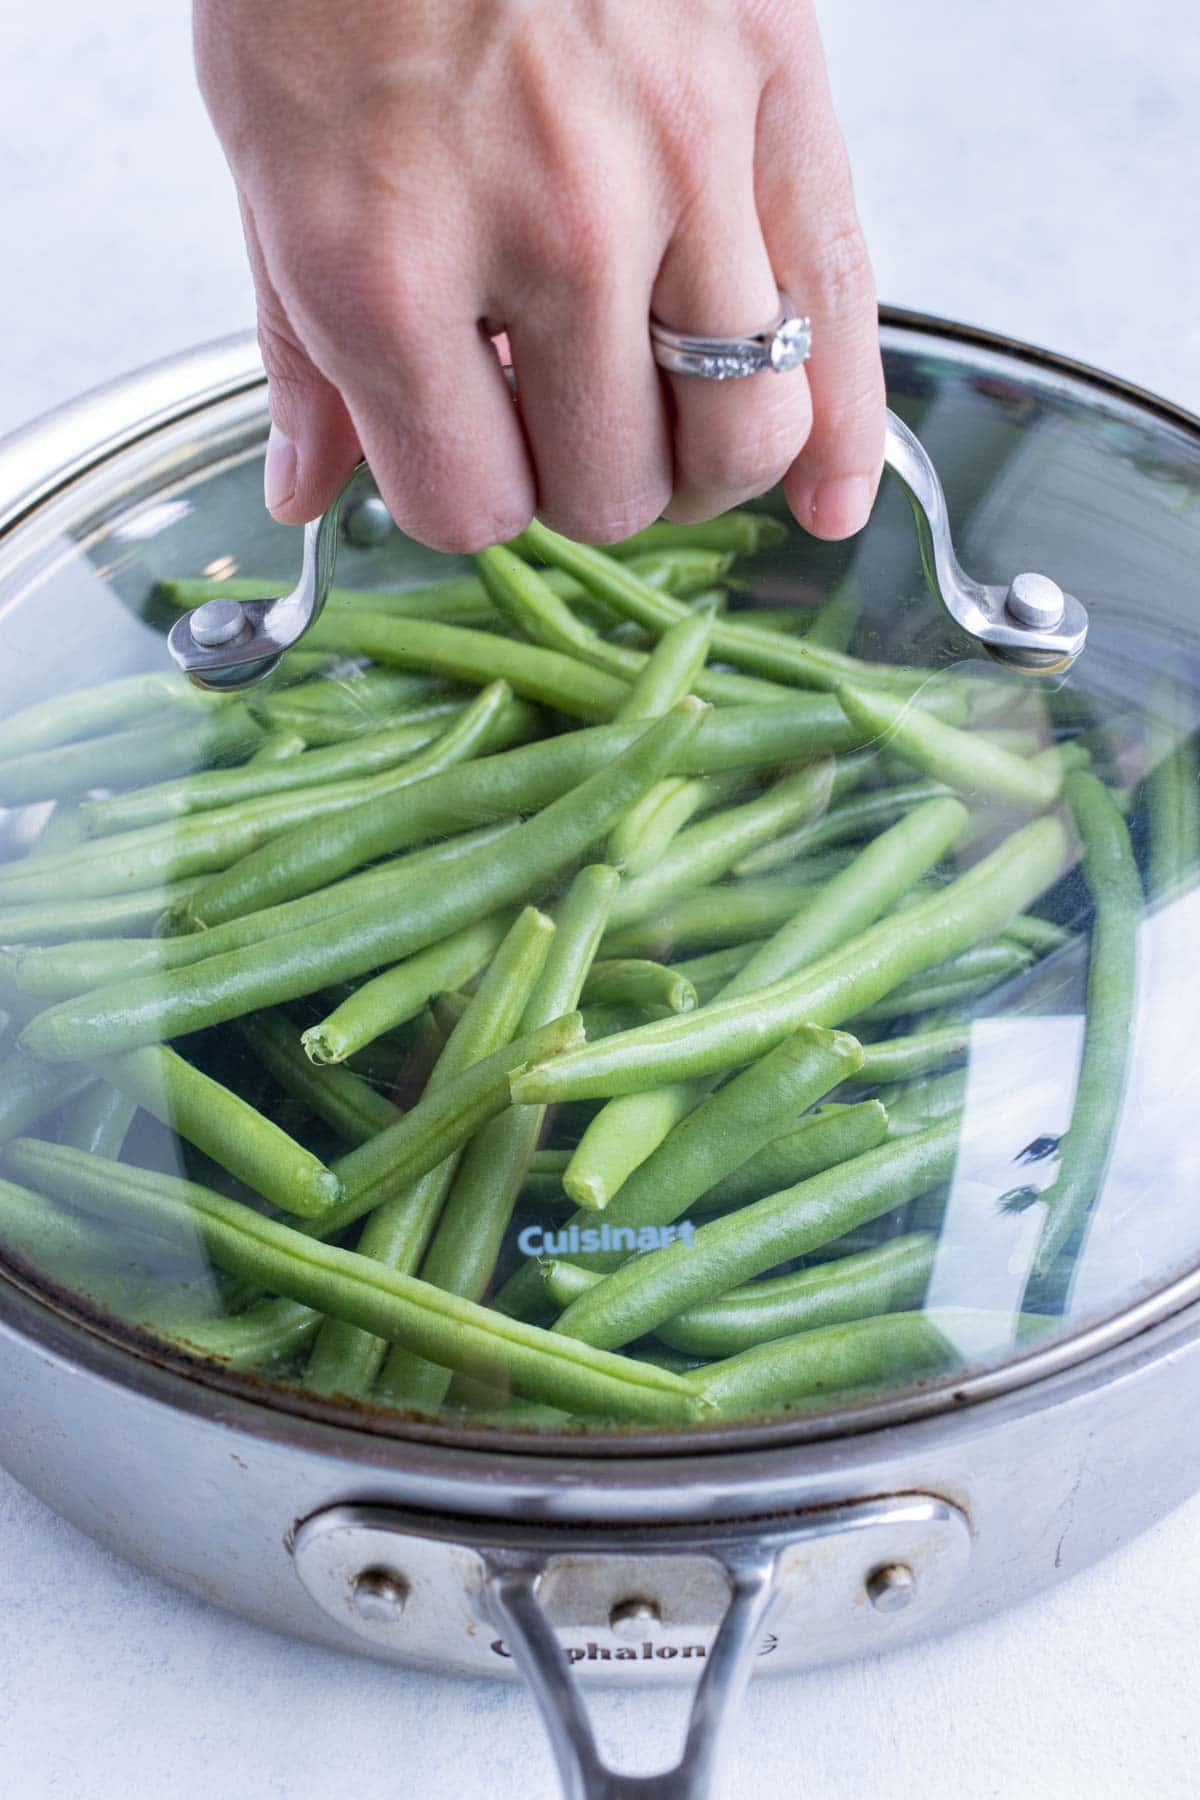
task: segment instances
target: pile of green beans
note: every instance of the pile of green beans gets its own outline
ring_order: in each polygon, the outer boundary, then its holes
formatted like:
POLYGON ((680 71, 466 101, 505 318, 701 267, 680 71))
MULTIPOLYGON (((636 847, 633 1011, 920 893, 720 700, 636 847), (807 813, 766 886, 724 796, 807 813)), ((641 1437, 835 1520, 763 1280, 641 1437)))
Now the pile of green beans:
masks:
MULTIPOLYGON (((823 1404, 957 1371, 1064 1313, 1109 1160, 1128 1071, 1143 890, 1126 814, 1146 808, 1153 897, 1176 896, 1200 860, 1190 721, 1177 689, 1165 699, 1137 798, 1114 794, 1090 768, 1085 718, 1011 674, 988 681, 861 658, 860 594, 846 578, 801 619, 755 594, 755 559, 799 554, 799 538, 772 514, 746 508, 697 527, 661 522, 609 551, 570 542, 540 525, 421 588, 335 589, 317 628, 268 683, 235 696, 206 694, 161 668, 37 702, 0 722, 0 1258, 199 1362, 355 1404, 521 1429, 686 1428, 823 1404), (1021 1316, 973 1313, 972 1270, 1011 1255, 1000 1208, 979 1207, 975 1241, 943 1262, 947 1194, 972 1129, 972 1059, 978 1020, 1021 1008, 1027 983, 1086 973, 1086 1021, 1071 1125, 1021 1204, 1043 1209, 1021 1316)), ((165 581, 162 610, 286 590, 285 581, 165 581)))

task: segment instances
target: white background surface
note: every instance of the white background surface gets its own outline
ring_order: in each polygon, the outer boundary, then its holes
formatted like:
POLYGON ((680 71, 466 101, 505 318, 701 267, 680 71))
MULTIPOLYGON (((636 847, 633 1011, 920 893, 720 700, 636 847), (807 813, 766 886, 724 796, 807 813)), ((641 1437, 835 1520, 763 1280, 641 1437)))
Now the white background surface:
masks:
MULTIPOLYGON (((884 297, 979 322, 1073 353, 1200 408, 1200 37, 1191 0, 1004 0, 824 0, 828 49, 884 297)), ((510 1688, 414 1677, 281 1641, 182 1596, 110 1559, 0 1474, 0 1790, 22 1800, 68 1794, 75 1800, 193 1800, 234 1789, 243 1800, 357 1799, 552 1800, 554 1778, 529 1701, 510 1688)), ((251 322, 251 300, 226 173, 192 89, 182 0, 110 0, 109 6, 0 0, 0 432, 130 366, 251 322)), ((1007 1618, 888 1661, 756 1685, 745 1707, 734 1762, 738 1795, 940 1800, 1039 1795, 1194 1795, 1200 1718, 1195 1647, 1200 1605, 1200 1502, 1194 1502, 1101 1568, 1007 1618)), ((600 1720, 611 1743, 668 1752, 662 1694, 605 1701, 600 1720)))

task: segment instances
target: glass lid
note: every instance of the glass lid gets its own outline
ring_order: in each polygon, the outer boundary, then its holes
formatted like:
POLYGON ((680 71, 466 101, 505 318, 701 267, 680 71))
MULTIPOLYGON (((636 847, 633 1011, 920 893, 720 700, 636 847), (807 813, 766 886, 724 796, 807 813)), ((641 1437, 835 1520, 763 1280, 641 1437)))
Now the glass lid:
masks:
POLYGON ((1033 676, 989 661, 927 592, 907 499, 888 476, 868 529, 847 545, 817 545, 788 519, 778 494, 701 528, 658 527, 600 553, 541 530, 473 562, 433 554, 402 537, 367 490, 347 508, 333 595, 319 623, 264 684, 224 696, 195 688, 170 665, 164 635, 185 607, 286 592, 299 572, 299 539, 262 512, 262 385, 179 411, 44 498, 0 544, 0 1274, 93 1332, 227 1390, 384 1432, 595 1447, 812 1432, 1025 1380, 1188 1300, 1200 1253, 1197 1063, 1200 613, 1200 436, 1183 415, 1064 364, 921 321, 886 328, 889 397, 941 472, 961 562, 982 581, 1043 569, 1088 606, 1089 644, 1068 674, 1033 676))

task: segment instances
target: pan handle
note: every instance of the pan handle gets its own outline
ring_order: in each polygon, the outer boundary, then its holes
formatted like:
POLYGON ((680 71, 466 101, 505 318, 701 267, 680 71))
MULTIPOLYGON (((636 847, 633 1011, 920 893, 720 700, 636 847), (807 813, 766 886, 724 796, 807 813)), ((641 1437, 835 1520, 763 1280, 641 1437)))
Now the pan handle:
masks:
POLYGON ((544 1558, 523 1552, 489 1551, 485 1556, 488 1607, 535 1699, 550 1739, 566 1800, 704 1800, 712 1793, 721 1741, 738 1708, 748 1682, 763 1622, 774 1592, 779 1551, 751 1542, 745 1546, 727 1545, 716 1559, 729 1581, 730 1596, 693 1699, 682 1758, 672 1770, 650 1776, 626 1776, 610 1769, 600 1756, 581 1693, 537 1595, 538 1580, 545 1567, 544 1558))

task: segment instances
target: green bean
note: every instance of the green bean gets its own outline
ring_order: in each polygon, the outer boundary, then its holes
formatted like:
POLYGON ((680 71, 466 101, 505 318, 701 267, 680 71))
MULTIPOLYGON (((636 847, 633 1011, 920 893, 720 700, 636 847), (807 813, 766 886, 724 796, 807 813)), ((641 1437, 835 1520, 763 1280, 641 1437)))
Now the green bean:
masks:
POLYGON ((1145 778, 1144 789, 1149 825, 1148 889, 1153 900, 1167 899, 1195 883, 1200 865, 1200 774, 1188 695, 1178 682, 1162 677, 1150 695, 1156 737, 1162 738, 1163 755, 1145 778))
MULTIPOLYGON (((369 590, 332 586, 325 603, 331 609, 373 610, 398 615, 454 621, 487 619, 492 613, 484 590, 473 576, 461 576, 404 590, 369 590)), ((282 597, 295 585, 291 580, 265 577, 218 579, 192 577, 159 581, 154 591, 154 597, 175 610, 190 610, 216 598, 243 600, 282 597)))
POLYGON ((734 872, 740 877, 755 877, 793 862, 802 854, 873 834, 881 826, 886 826, 928 802, 950 793, 944 784, 922 780, 853 797, 814 820, 778 837, 739 861, 734 872))
POLYGON ((670 899, 720 879, 746 850, 789 823, 825 807, 834 774, 832 759, 826 758, 775 784, 758 799, 714 814, 678 835, 653 868, 623 883, 610 917, 614 933, 656 912, 670 899))
POLYGON ((889 1137, 898 1137, 926 1129, 929 1125, 961 1112, 966 1096, 966 1072, 960 1069, 948 1073, 911 1080, 900 1089, 897 1095, 887 1095, 885 1102, 888 1118, 889 1137))
POLYGON ((163 1320, 152 1321, 156 1334, 176 1342, 181 1348, 234 1369, 249 1369, 262 1374, 271 1374, 277 1366, 288 1362, 311 1341, 322 1322, 322 1313, 292 1300, 266 1299, 233 1316, 188 1321, 185 1325, 163 1320))
POLYGON ((307 741, 298 731, 279 730, 268 733, 261 745, 248 759, 247 766, 262 767, 288 761, 302 754, 307 748, 307 741))
POLYGON ((200 886, 198 878, 123 894, 75 900, 42 900, 21 906, 0 906, 0 943, 13 945, 31 943, 47 945, 84 936, 101 937, 151 927, 162 912, 185 900, 200 886))
MULTIPOLYGON (((790 1185, 875 1147, 888 1136, 888 1115, 880 1101, 873 1099, 850 1104, 829 1103, 768 1144, 700 1197, 690 1207, 693 1215, 721 1212, 790 1185)), ((570 1161, 570 1151, 542 1151, 531 1160, 525 1194, 539 1206, 567 1201, 562 1181, 570 1161)), ((577 1213, 575 1223, 583 1221, 584 1213, 577 1213)), ((521 1291, 529 1286, 522 1275, 521 1291)), ((504 1292, 508 1295, 515 1284, 510 1283, 504 1292)))
POLYGON ((977 945, 897 987, 879 1001, 855 1015, 856 1020, 883 1022, 975 998, 1029 968, 1035 959, 1021 946, 1001 938, 994 942, 977 945))
POLYGON ((30 853, 34 857, 60 853, 76 846, 84 840, 82 808, 77 802, 65 801, 56 803, 50 817, 30 853))
POLYGON ((783 604, 752 608, 737 606, 735 616, 739 623, 760 629, 804 636, 811 625, 816 608, 783 604))
MULTIPOLYGON (((340 607, 461 622, 494 619, 493 608, 480 578, 467 574, 400 591, 331 588, 327 604, 335 609, 340 607)), ((729 554, 702 547, 659 548, 632 556, 632 565, 643 580, 670 593, 683 594, 709 586, 729 569, 729 554)), ((155 596, 178 610, 189 610, 213 598, 252 599, 278 597, 288 592, 294 583, 286 580, 246 579, 223 581, 196 578, 158 583, 155 596)), ((547 578, 560 597, 591 601, 580 584, 557 571, 549 571, 547 578)))
MULTIPOLYGON (((842 1033, 802 1032, 704 1101, 704 1085, 654 1091, 645 1114, 652 1138, 649 1152, 636 1147, 620 1166, 603 1156, 594 1160, 573 1158, 564 1177, 565 1190, 582 1205, 556 1237, 554 1253, 595 1269, 615 1268, 637 1244, 641 1228, 670 1226, 685 1211, 757 1162, 752 1181, 781 1165, 809 1172, 811 1156, 820 1168, 880 1141, 887 1126, 880 1108, 849 1118, 844 1114, 813 1143, 782 1145, 776 1160, 769 1147, 783 1117, 799 1111, 839 1079, 853 1072, 862 1050, 842 1033), (600 1207, 606 1213, 603 1239, 592 1223, 600 1207), (622 1229, 624 1249, 603 1248, 622 1229), (605 1179, 616 1165, 616 1178, 605 1179)), ((521 1316, 538 1301, 541 1286, 535 1265, 528 1265, 507 1282, 494 1303, 521 1316)), ((633 1130, 641 1121, 631 1104, 623 1121, 633 1130)))
POLYGON ((60 1147, 23 1140, 6 1154, 10 1165, 46 1189, 111 1219, 187 1241, 197 1237, 215 1264, 296 1301, 404 1346, 445 1366, 470 1372, 484 1370, 520 1395, 560 1405, 573 1413, 679 1425, 703 1417, 706 1407, 683 1378, 633 1359, 598 1353, 500 1315, 352 1252, 321 1243, 205 1188, 159 1174, 146 1184, 130 1182, 130 1170, 60 1147))
MULTIPOLYGON (((655 918, 606 937, 603 949, 612 957, 658 956, 686 946, 734 941, 741 953, 743 937, 774 928, 794 917, 812 892, 791 881, 702 890, 662 909, 655 918)), ((610 1199, 630 1172, 642 1162, 708 1090, 692 1081, 665 1085, 643 1083, 643 1091, 630 1092, 601 1109, 585 1130, 565 1185, 572 1197, 584 1204, 605 1193, 610 1199)))
POLYGON ((175 971, 141 979, 60 1003, 31 1022, 24 1035, 29 1049, 50 1059, 101 1054, 179 1035, 310 993, 317 987, 356 976, 421 949, 483 915, 540 890, 606 831, 621 809, 660 774, 698 723, 703 707, 690 698, 648 728, 623 756, 523 824, 498 849, 488 846, 459 858, 452 886, 437 873, 414 876, 407 894, 384 913, 372 902, 339 914, 337 931, 314 942, 314 933, 300 930, 175 971))
MULTIPOLYGON (((869 1250, 836 1259, 787 1275, 738 1287, 659 1326, 655 1335, 674 1350, 704 1358, 727 1358, 753 1346, 804 1331, 919 1307, 933 1267, 937 1241, 930 1233, 911 1233, 869 1250)), ((554 1263, 544 1276, 552 1299, 564 1307, 604 1278, 570 1265, 554 1263)))
POLYGON ((448 875, 461 856, 484 845, 497 844, 517 827, 513 824, 480 828, 370 868, 297 900, 234 920, 208 931, 148 939, 96 939, 19 952, 17 978, 23 994, 58 998, 140 975, 187 967, 215 955, 257 943, 279 933, 316 925, 370 898, 383 904, 416 873, 439 870, 448 875))
POLYGON ((48 1065, 36 1062, 17 1048, 0 1062, 0 1144, 22 1133, 30 1126, 54 1111, 88 1085, 94 1078, 91 1070, 73 1065, 48 1065))
POLYGON ((345 1067, 316 1068, 305 1054, 292 1024, 279 1013, 265 1011, 239 1022, 239 1030, 257 1057, 283 1089, 301 1102, 352 1146, 362 1143, 400 1118, 399 1109, 368 1082, 345 1067))
MULTIPOLYGON (((395 768, 437 740, 449 724, 463 713, 463 703, 455 701, 424 709, 425 716, 416 723, 408 721, 265 765, 255 759, 241 768, 208 772, 150 786, 133 793, 89 802, 84 814, 90 833, 100 835, 196 814, 275 794, 363 776, 395 768)), ((501 708, 484 740, 490 749, 501 749, 529 735, 533 720, 528 708, 520 704, 501 708)))
POLYGON ((676 1241, 623 1264, 565 1309, 554 1330, 608 1348, 629 1342, 692 1307, 716 1297, 771 1268, 799 1256, 924 1193, 953 1173, 960 1128, 957 1119, 876 1149, 695 1229, 691 1243, 676 1241))
POLYGON ((148 769, 169 774, 190 771, 206 763, 240 759, 262 744, 265 735, 245 706, 229 706, 195 722, 181 725, 171 718, 165 724, 152 719, 139 728, 15 756, 0 763, 0 805, 13 806, 83 794, 93 788, 131 786, 144 780, 148 769))
POLYGON ((154 883, 172 883, 194 875, 217 873, 288 828, 339 813, 358 800, 373 800, 379 790, 375 784, 396 782, 394 770, 380 775, 267 797, 183 821, 168 821, 89 842, 77 849, 8 866, 0 873, 0 909, 41 900, 60 901, 64 893, 91 898, 132 894, 154 883))
POLYGON ((848 578, 838 584, 817 611, 805 635, 805 640, 809 645, 840 652, 848 652, 857 627, 860 608, 860 600, 855 584, 848 578))
POLYGON ((572 1013, 511 1041, 428 1090, 393 1123, 334 1163, 348 1198, 300 1228, 323 1240, 335 1237, 358 1220, 401 1193, 453 1153, 507 1105, 507 1082, 510 1074, 546 1046, 548 1052, 583 1041, 579 1013, 572 1013))
POLYGON ((1061 926, 1032 914, 1024 914, 1013 920, 1006 929, 1005 935, 1043 956, 1072 945, 1077 941, 1073 933, 1061 926))
POLYGON ((165 1046, 149 1045, 127 1054, 105 1059, 104 1070, 113 1084, 224 1169, 283 1210, 308 1218, 318 1217, 342 1198, 342 1186, 337 1176, 248 1103, 165 1046))
POLYGON ((429 621, 350 611, 323 615, 310 632, 324 647, 367 655, 387 666, 433 670, 477 686, 498 678, 506 679, 516 694, 588 721, 610 719, 626 697, 626 683, 555 652, 483 631, 429 621))
MULTIPOLYGON (((664 636, 648 657, 640 672, 632 682, 628 696, 616 716, 620 722, 660 716, 689 692, 706 659, 710 632, 707 619, 700 617, 683 621, 664 636)), ((668 777, 656 784, 636 803, 640 814, 654 806, 654 802, 677 794, 682 785, 676 777, 668 777)), ((619 820, 610 836, 610 852, 618 839, 623 822, 619 820)))
POLYGON ((640 672, 631 684, 629 693, 617 715, 621 721, 658 717, 693 689, 693 683, 702 670, 707 656, 711 628, 708 616, 689 616, 665 633, 647 657, 640 672))
POLYGON ((17 1258, 43 1279, 110 1313, 122 1313, 128 1300, 127 1278, 148 1248, 154 1255, 155 1241, 131 1230, 117 1237, 91 1217, 48 1203, 43 1196, 15 1183, 0 1178, 0 1252, 7 1258, 17 1258))
MULTIPOLYGON (((850 1078, 862 1063, 861 1046, 849 1035, 803 1026, 735 1077, 690 1113, 630 1176, 615 1199, 602 1190, 591 1191, 578 1179, 570 1191, 586 1210, 606 1209, 615 1226, 664 1226, 681 1217, 689 1205, 778 1134, 780 1119, 804 1111, 836 1084, 850 1078)), ((612 1266, 611 1259, 591 1266, 612 1266)))
POLYGON ((121 678, 106 684, 53 696, 10 715, 0 725, 0 759, 22 757, 79 739, 126 728, 130 721, 171 707, 183 712, 211 714, 230 706, 228 697, 198 689, 180 675, 163 671, 121 678))
POLYGON ((716 995, 745 964, 766 939, 754 938, 672 964, 677 974, 691 983, 697 995, 699 1003, 705 1004, 716 995))
MULTIPOLYGON (((764 1145, 699 1198, 692 1209, 699 1213, 724 1211, 791 1186, 838 1163, 846 1162, 883 1143, 888 1134, 888 1114, 878 1100, 870 1099, 851 1105, 827 1105, 764 1145)), ((867 1047, 863 1046, 864 1061, 858 1077, 861 1081, 866 1067, 867 1047)))
POLYGON ((637 1005, 610 1003, 594 1003, 580 1010, 587 1041, 592 1041, 621 1030, 631 1029, 653 1017, 664 1016, 666 1008, 637 1005))
POLYGON ((608 852, 611 860, 630 877, 652 870, 682 829, 700 812, 734 797, 745 784, 745 773, 735 770, 729 774, 686 778, 668 777, 658 783, 628 809, 609 835, 608 852))
POLYGON ((832 1025, 878 1002, 903 981, 999 932, 1056 878, 1067 858, 1067 835, 1059 820, 1046 816, 1013 833, 968 872, 895 920, 884 919, 804 971, 751 995, 719 1000, 688 1015, 658 1021, 531 1069, 514 1083, 514 1099, 521 1102, 604 1097, 720 1072, 763 1052, 803 1021, 832 1025))
POLYGON ((689 1378, 724 1418, 736 1418, 818 1398, 827 1405, 831 1398, 900 1383, 907 1378, 949 1370, 961 1362, 952 1344, 923 1312, 911 1311, 826 1326, 770 1341, 710 1366, 689 1378))
POLYGON ((783 522, 769 515, 745 510, 733 510, 711 520, 692 524, 657 521, 625 540, 607 547, 609 555, 624 561, 649 551, 699 549, 731 552, 740 555, 752 555, 762 548, 776 547, 786 541, 789 531, 783 522))
MULTIPOLYGON (((602 637, 581 621, 546 584, 543 573, 530 567, 508 547, 500 546, 483 552, 478 559, 481 573, 498 608, 524 634, 549 653, 561 654, 629 685, 640 678, 649 660, 645 653, 602 637)), ((691 690, 714 704, 779 703, 789 698, 787 687, 735 674, 698 669, 691 690)), ((672 624, 696 624, 687 606, 667 601, 678 610, 672 624)))
POLYGON ((330 1014, 302 1034, 302 1042, 309 1058, 318 1065, 338 1064, 388 1031, 416 1016, 436 993, 456 987, 476 974, 496 950, 511 920, 500 913, 467 926, 360 986, 330 1014))
POLYGON ((874 923, 940 861, 966 828, 970 814, 957 799, 930 799, 871 842, 750 958, 736 976, 730 991, 741 994, 765 986, 817 960, 874 923))
MULTIPOLYGON (((544 1108, 511 1108, 485 1125, 471 1142, 456 1173, 444 1210, 421 1267, 422 1278, 470 1300, 483 1299, 544 1120, 544 1108)), ((531 994, 522 1019, 522 1030, 536 1029, 576 1005, 617 885, 617 873, 601 864, 582 869, 561 905, 556 933, 541 975, 531 994)), ((393 1351, 382 1373, 377 1397, 433 1410, 444 1400, 450 1377, 445 1370, 402 1351, 393 1351)))
MULTIPOLYGON (((737 625, 735 614, 732 619, 713 621, 712 654, 781 684, 833 689, 850 678, 911 695, 928 678, 926 672, 889 665, 866 663, 819 646, 810 649, 806 640, 783 639, 779 633, 737 625)), ((686 612, 680 603, 642 583, 630 570, 599 550, 572 543, 535 520, 514 543, 514 548, 575 576, 595 597, 658 636, 686 612)))
MULTIPOLYGON (((604 769, 642 735, 640 722, 570 733, 480 760, 389 796, 386 773, 361 784, 370 790, 361 801, 346 782, 328 790, 335 799, 323 807, 312 823, 274 838, 267 848, 211 882, 192 911, 195 923, 210 925, 304 893, 427 837, 547 804, 593 773, 604 769)), ((809 758, 854 744, 855 736, 836 704, 820 696, 802 696, 781 706, 724 709, 706 716, 695 735, 673 758, 672 773, 706 774, 809 758)), ((146 845, 133 846, 144 857, 146 845)))
POLYGON ((62 1110, 58 1125, 58 1142, 113 1160, 118 1160, 138 1105, 117 1087, 104 1080, 96 1080, 73 1097, 62 1110))
MULTIPOLYGON (((705 619, 690 619, 665 634, 633 682, 628 697, 617 715, 618 721, 659 716, 687 694, 697 673, 703 668, 709 641, 709 626, 705 619)), ((700 787, 696 805, 704 803, 704 785, 683 783, 676 777, 666 777, 647 790, 614 826, 609 835, 608 852, 611 861, 621 864, 633 817, 634 849, 647 818, 656 816, 663 821, 663 806, 675 805, 671 816, 679 815, 681 794, 691 785, 700 787)))
POLYGON ((847 686, 838 688, 838 697, 848 717, 866 733, 882 738, 929 775, 961 793, 988 796, 1023 809, 1041 811, 1053 805, 1061 792, 1062 776, 1057 766, 1019 757, 976 734, 921 713, 896 698, 847 686))
POLYGON ((865 1082, 884 1083, 904 1081, 916 1076, 939 1070, 967 1058, 970 1042, 970 1026, 939 1027, 916 1034, 892 1037, 876 1043, 864 1043, 862 1077, 865 1082))
POLYGON ((657 913, 607 936, 603 948, 606 956, 662 960, 681 952, 704 948, 741 947, 750 939, 759 939, 790 921, 820 890, 821 883, 786 878, 733 885, 713 885, 664 903, 657 913))
MULTIPOLYGON (((451 1036, 430 1077, 425 1093, 435 1095, 457 1076, 509 1042, 544 964, 555 927, 551 920, 529 907, 518 917, 493 960, 478 991, 451 1036)), ((416 1274, 452 1185, 462 1150, 457 1145, 451 1155, 394 1194, 372 1214, 359 1240, 358 1252, 404 1273, 416 1274)), ((332 1319, 318 1332, 306 1373, 307 1383, 318 1391, 365 1396, 380 1369, 387 1347, 384 1340, 332 1319)), ((369 1148, 345 1159, 340 1166, 352 1194, 376 1177, 378 1154, 369 1148)))
MULTIPOLYGON (((957 800, 931 801, 872 844, 825 887, 807 895, 785 883, 778 916, 771 921, 781 927, 725 978, 717 998, 730 1000, 787 977, 872 924, 898 895, 936 861, 965 826, 967 814, 957 800)), ((699 1094, 690 1084, 674 1084, 660 1092, 646 1084, 649 1092, 630 1095, 601 1110, 584 1134, 566 1187, 579 1199, 589 1191, 612 1194, 641 1157, 648 1154, 699 1094)), ((729 920, 744 923, 744 899, 756 897, 753 889, 742 888, 723 902, 729 920)), ((659 916, 658 929, 670 929, 672 920, 659 916)), ((721 890, 714 891, 713 912, 719 911, 721 890)))
MULTIPOLYGON (((222 869, 302 821, 312 823, 351 812, 359 801, 378 838, 378 819, 390 817, 383 802, 395 803, 410 786, 418 790, 416 839, 443 830, 461 830, 463 810, 450 801, 457 789, 431 788, 432 774, 418 782, 403 768, 247 802, 190 820, 149 826, 89 845, 85 852, 27 862, 0 875, 0 903, 56 897, 65 884, 82 893, 110 893, 165 872, 176 876, 222 869)), ((552 797, 571 785, 572 761, 558 739, 526 747, 551 754, 546 759, 495 768, 500 758, 486 758, 479 786, 537 792, 538 782, 552 797)), ((637 725, 621 728, 616 740, 586 741, 578 761, 586 769, 632 744, 640 733, 637 725)), ((725 748, 736 756, 741 752, 744 722, 738 720, 725 748)), ((386 851, 375 851, 349 863, 349 869, 386 851)), ((278 861, 278 847, 272 844, 268 868, 278 861)), ((767 737, 774 736, 775 721, 767 721, 767 737)), ((221 922, 201 916, 197 923, 221 922)), ((414 836, 402 835, 402 842, 414 842, 414 836)), ((293 897, 290 884, 281 897, 293 897)))
POLYGON ((282 695, 268 689, 261 697, 254 690, 250 703, 266 723, 276 718, 278 708, 301 709, 310 723, 322 719, 337 727, 342 735, 360 729, 371 730, 382 724, 393 723, 414 708, 419 710, 431 702, 453 696, 453 690, 442 676, 335 662, 310 680, 286 690, 282 695))
POLYGON ((651 961, 635 959, 606 959, 593 963, 585 984, 583 996, 585 1003, 594 1002, 668 1007, 673 1012, 691 1011, 697 1003, 696 991, 690 982, 676 970, 651 961))
POLYGON ((1143 910, 1142 890, 1125 822, 1110 793, 1096 777, 1080 770, 1066 778, 1066 795, 1083 847, 1083 874, 1095 907, 1089 954, 1084 1040, 1070 1124, 1061 1142, 1056 1178, 1040 1197, 1047 1209, 1034 1265, 1035 1275, 1045 1278, 1074 1234, 1086 1225, 1090 1209, 1101 1188, 1120 1121, 1132 1050, 1137 989, 1138 934, 1143 910))

